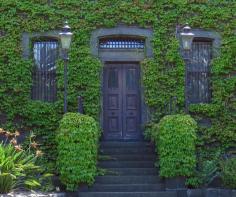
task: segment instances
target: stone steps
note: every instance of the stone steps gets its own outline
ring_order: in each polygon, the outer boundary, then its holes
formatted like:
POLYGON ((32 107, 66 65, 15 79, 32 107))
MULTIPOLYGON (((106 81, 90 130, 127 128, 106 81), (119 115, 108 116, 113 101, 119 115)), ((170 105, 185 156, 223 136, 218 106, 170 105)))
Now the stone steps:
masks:
POLYGON ((79 193, 79 197, 177 197, 177 195, 175 191, 158 191, 156 192, 81 192, 79 193))
POLYGON ((87 191, 104 192, 104 191, 109 192, 132 192, 153 191, 157 191, 164 190, 164 185, 160 183, 158 184, 122 184, 94 184, 90 189, 89 187, 83 188, 79 191, 87 191))
POLYGON ((156 159, 156 155, 154 147, 151 143, 141 141, 141 142, 113 142, 100 142, 100 161, 98 162, 98 166, 103 169, 104 169, 105 175, 96 177, 95 184, 90 187, 86 187, 80 188, 79 197, 177 197, 176 191, 165 191, 165 185, 163 181, 159 176, 158 171, 155 167, 156 159))
POLYGON ((106 148, 102 148, 100 149, 100 153, 104 155, 113 155, 120 154, 129 155, 138 154, 136 155, 145 154, 153 154, 155 153, 153 148, 149 147, 142 147, 136 146, 138 147, 116 147, 106 148))
POLYGON ((154 162, 150 161, 102 161, 98 163, 98 166, 102 168, 153 168, 155 167, 154 162))
POLYGON ((156 168, 106 168, 106 174, 109 175, 128 175, 126 174, 133 175, 158 175, 158 172, 156 168))
POLYGON ((131 154, 133 155, 128 154, 124 155, 120 154, 113 155, 109 154, 110 155, 102 155, 106 158, 104 160, 102 157, 102 161, 130 161, 152 161, 154 163, 156 160, 156 155, 154 154, 131 154))
POLYGON ((161 179, 160 180, 159 176, 151 175, 140 175, 142 176, 130 175, 121 176, 111 175, 107 175, 103 176, 100 176, 96 177, 95 182, 101 184, 152 184, 159 183, 161 179))
POLYGON ((144 141, 138 142, 124 142, 120 141, 122 142, 112 141, 103 141, 105 142, 100 142, 100 148, 106 148, 119 147, 117 148, 124 147, 154 147, 152 146, 154 145, 149 142, 142 142, 144 141))

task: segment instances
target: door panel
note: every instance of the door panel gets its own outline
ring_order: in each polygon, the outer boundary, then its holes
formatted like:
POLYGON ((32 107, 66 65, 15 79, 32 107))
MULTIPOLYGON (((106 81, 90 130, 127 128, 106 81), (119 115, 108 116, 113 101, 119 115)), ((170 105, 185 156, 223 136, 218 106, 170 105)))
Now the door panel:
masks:
POLYGON ((139 67, 136 65, 125 65, 123 71, 124 78, 123 89, 123 136, 126 138, 138 138, 139 134, 140 118, 140 104, 139 83, 139 67))
POLYGON ((118 63, 116 64, 106 64, 104 68, 104 90, 103 94, 104 120, 103 118, 104 138, 106 139, 136 139, 140 137, 140 99, 139 80, 140 76, 139 65, 135 64, 124 64, 118 63))
POLYGON ((108 138, 121 138, 122 136, 122 121, 121 117, 122 107, 122 103, 120 90, 122 85, 121 80, 121 74, 118 68, 118 67, 110 65, 110 66, 104 69, 104 104, 103 102, 104 110, 104 131, 110 131, 106 133, 108 138))

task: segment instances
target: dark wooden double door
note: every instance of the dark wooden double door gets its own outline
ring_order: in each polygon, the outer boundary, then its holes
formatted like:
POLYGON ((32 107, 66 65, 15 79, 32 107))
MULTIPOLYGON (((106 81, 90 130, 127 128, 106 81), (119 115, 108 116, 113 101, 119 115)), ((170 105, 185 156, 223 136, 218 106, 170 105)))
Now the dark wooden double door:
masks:
POLYGON ((140 124, 140 85, 140 69, 139 64, 133 63, 106 63, 104 67, 103 88, 103 123, 104 139, 111 140, 134 139, 138 139, 141 137, 140 124))

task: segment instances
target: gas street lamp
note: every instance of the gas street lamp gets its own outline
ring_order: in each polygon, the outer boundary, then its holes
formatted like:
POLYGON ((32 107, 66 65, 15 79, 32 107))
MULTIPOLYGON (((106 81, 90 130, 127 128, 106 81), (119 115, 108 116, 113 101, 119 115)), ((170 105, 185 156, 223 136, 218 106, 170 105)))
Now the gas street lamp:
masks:
POLYGON ((191 28, 187 23, 183 28, 181 34, 180 32, 180 37, 182 42, 183 56, 183 58, 185 62, 185 112, 188 113, 189 109, 189 104, 187 90, 187 72, 188 66, 191 62, 190 57, 190 53, 192 46, 193 39, 194 37, 194 33, 192 33, 191 28))
POLYGON ((191 28, 190 26, 186 24, 183 28, 182 32, 180 34, 182 41, 182 45, 184 50, 191 50, 192 43, 194 36, 195 35, 191 32, 191 28))
POLYGON ((67 73, 67 65, 69 60, 68 53, 68 52, 70 48, 73 32, 72 34, 71 30, 70 26, 69 26, 67 21, 66 21, 62 29, 62 30, 59 34, 61 42, 62 52, 62 58, 64 61, 64 113, 68 112, 67 111, 67 88, 68 84, 67 73))

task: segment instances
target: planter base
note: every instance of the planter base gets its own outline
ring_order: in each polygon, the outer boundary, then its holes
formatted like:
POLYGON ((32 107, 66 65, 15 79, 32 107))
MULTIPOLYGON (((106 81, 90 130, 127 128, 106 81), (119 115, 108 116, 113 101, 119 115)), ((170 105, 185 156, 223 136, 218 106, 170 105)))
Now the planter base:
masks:
POLYGON ((186 188, 185 183, 185 177, 175 177, 171 178, 165 179, 165 186, 167 190, 173 190, 180 189, 184 189, 186 188))

